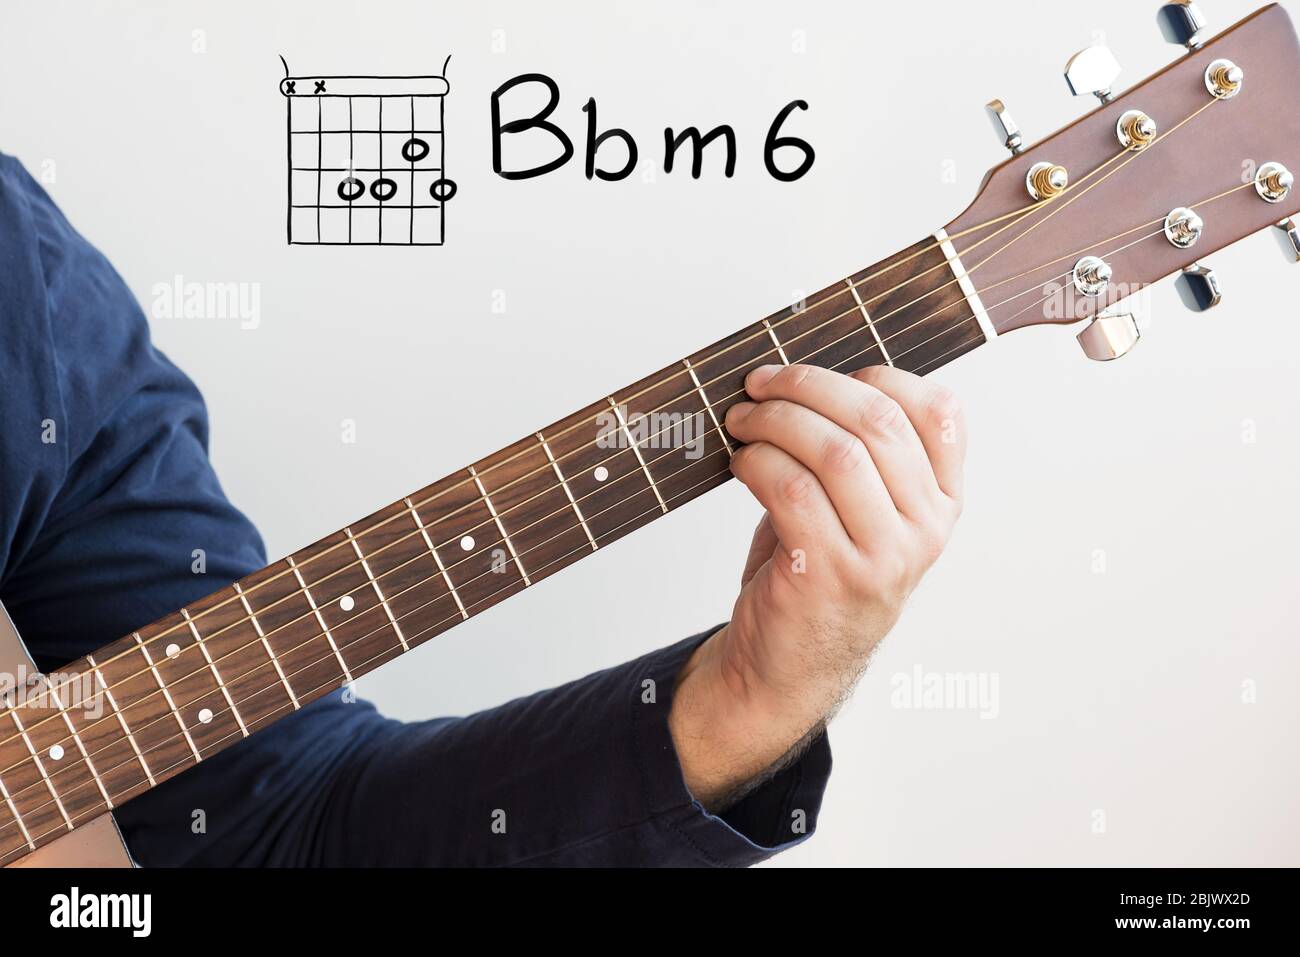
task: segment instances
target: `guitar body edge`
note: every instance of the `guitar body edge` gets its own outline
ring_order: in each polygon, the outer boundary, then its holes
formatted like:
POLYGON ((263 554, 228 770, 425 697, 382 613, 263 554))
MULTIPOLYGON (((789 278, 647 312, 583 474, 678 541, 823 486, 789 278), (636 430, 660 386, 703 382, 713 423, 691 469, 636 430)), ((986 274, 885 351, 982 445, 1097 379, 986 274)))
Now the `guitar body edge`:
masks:
MULTIPOLYGON (((106 812, 8 865, 13 867, 135 867, 111 813, 106 812)), ((0 673, 16 676, 22 674, 37 675, 38 671, 8 614, 0 603, 0 673)))

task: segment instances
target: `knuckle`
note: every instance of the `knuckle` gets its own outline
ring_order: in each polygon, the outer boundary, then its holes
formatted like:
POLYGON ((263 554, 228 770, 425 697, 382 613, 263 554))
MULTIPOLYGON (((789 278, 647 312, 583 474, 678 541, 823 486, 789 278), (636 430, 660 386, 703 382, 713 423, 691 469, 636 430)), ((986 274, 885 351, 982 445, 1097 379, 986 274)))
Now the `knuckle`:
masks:
POLYGON ((899 434, 906 423, 906 416, 902 408, 894 399, 882 392, 873 391, 862 403, 859 413, 859 420, 862 428, 873 434, 888 436, 899 434))
POLYGON ((868 586, 879 600, 892 604, 901 604, 911 590, 912 568, 902 549, 896 549, 876 558, 873 562, 868 586))
POLYGON ((825 441, 822 452, 823 461, 829 470, 836 473, 845 474, 853 473, 862 466, 866 455, 865 446, 855 436, 844 434, 832 436, 825 441))
POLYGON ((803 471, 794 471, 783 477, 778 483, 777 494, 781 501, 789 505, 800 505, 807 501, 812 494, 816 484, 816 480, 810 473, 803 471))
POLYGON ((937 515, 918 524, 916 537, 919 557, 922 563, 922 569, 929 568, 940 556, 946 547, 951 527, 951 523, 945 518, 937 515))
POLYGON ((963 413, 960 402, 954 393, 945 387, 936 386, 931 391, 927 401, 927 416, 930 424, 939 429, 945 431, 953 429, 959 426, 962 420, 963 413))
POLYGON ((769 400, 758 404, 750 417, 754 425, 761 427, 767 427, 776 425, 784 419, 788 410, 783 402, 769 400))
POLYGON ((884 371, 887 367, 880 365, 872 365, 863 368, 853 373, 851 377, 863 383, 875 386, 882 381, 885 375, 884 371))
POLYGON ((810 378, 816 372, 813 366, 797 364, 788 366, 781 370, 777 377, 790 394, 797 394, 801 392, 810 378))

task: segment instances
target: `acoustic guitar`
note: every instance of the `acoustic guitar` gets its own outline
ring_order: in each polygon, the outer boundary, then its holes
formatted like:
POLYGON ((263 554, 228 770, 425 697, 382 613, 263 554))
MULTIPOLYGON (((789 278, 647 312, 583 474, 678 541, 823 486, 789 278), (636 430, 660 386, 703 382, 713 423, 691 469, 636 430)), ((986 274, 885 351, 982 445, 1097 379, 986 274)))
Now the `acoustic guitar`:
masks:
POLYGON ((1164 6, 1159 15, 1168 36, 1186 47, 1179 59, 1121 95, 1112 88, 1120 67, 1106 47, 1092 46, 1069 60, 1065 75, 1072 91, 1100 101, 1087 115, 1029 147, 999 100, 988 107, 1010 155, 988 173, 973 203, 952 222, 911 246, 628 386, 232 584, 67 665, 56 674, 38 675, 12 627, 0 613, 0 671, 34 678, 6 690, 0 720, 0 864, 130 865, 111 815, 117 806, 728 481, 735 442, 722 425, 727 408, 743 398, 746 373, 762 363, 807 363, 842 371, 883 363, 923 375, 1024 326, 1083 323, 1078 340, 1089 359, 1111 360, 1135 347, 1140 330, 1125 300, 1151 283, 1174 274, 1189 305, 1202 310, 1219 303, 1218 283, 1199 258, 1260 230, 1274 230, 1293 262, 1300 259, 1292 169, 1300 168, 1300 50, 1291 20, 1278 5, 1267 6, 1211 40, 1195 3, 1164 6))

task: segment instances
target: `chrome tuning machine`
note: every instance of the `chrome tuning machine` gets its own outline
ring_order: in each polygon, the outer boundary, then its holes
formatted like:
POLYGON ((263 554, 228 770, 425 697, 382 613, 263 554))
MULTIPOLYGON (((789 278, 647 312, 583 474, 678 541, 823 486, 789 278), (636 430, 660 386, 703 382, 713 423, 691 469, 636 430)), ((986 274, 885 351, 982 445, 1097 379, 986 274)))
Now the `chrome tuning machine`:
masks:
POLYGON ((1098 43, 1078 52, 1067 62, 1064 73, 1067 84, 1073 95, 1078 96, 1092 94, 1104 105, 1113 99, 1112 87, 1122 68, 1109 48, 1098 43))
POLYGON ((986 106, 986 111, 992 122, 996 132, 1006 148, 1014 155, 1022 153, 1024 149, 1023 140, 1020 130, 1003 102, 999 98, 989 102, 986 106))
POLYGON ((1204 40, 1203 34, 1207 21, 1196 3, 1191 0, 1180 0, 1162 5, 1158 14, 1158 23, 1162 33, 1168 41, 1185 47, 1190 51, 1198 50, 1203 44, 1204 40))
POLYGON ((1300 263, 1300 231, 1294 219, 1289 218, 1277 224, 1274 231, 1289 262, 1300 263))
POLYGON ((1220 304, 1222 300, 1222 290, 1215 270, 1199 263, 1184 268, 1175 282, 1176 290, 1186 306, 1193 311, 1204 312, 1220 304))
POLYGON ((1133 307, 1123 303, 1112 306, 1095 316, 1076 338, 1088 359, 1099 361, 1109 361, 1127 354, 1140 339, 1136 313, 1133 307))

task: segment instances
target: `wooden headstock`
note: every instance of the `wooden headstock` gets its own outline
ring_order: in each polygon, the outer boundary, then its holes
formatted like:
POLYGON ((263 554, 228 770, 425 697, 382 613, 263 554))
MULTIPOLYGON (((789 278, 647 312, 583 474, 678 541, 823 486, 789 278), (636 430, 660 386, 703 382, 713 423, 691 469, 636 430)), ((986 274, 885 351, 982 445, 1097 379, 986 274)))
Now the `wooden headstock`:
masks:
POLYGON ((1271 161, 1300 174, 1300 45, 1288 14, 1276 3, 1262 9, 1125 92, 990 171, 974 203, 946 228, 978 290, 994 327, 1001 333, 1030 325, 1074 322, 1093 315, 1145 286, 1195 264, 1202 257, 1290 217, 1300 209, 1300 186, 1276 204, 1265 201, 1254 186, 1258 168, 1271 161), (1134 109, 1152 117, 1159 127, 1156 139, 1141 151, 1125 151, 1116 133, 1119 118, 1134 109), (1035 203, 1027 190, 1026 174, 1039 163, 1064 166, 1069 172, 1069 186, 1058 196, 1035 203), (1076 290, 1071 274, 1078 260, 1087 255, 1101 257, 1111 267, 1111 280, 1099 295, 1089 298, 1076 290), (1203 232, 1191 247, 1181 249, 1164 235, 1165 216, 1178 207, 1191 207, 1204 223, 1203 232), (1239 93, 1219 100, 1206 88, 1206 67, 1225 58, 1244 71, 1239 93))

